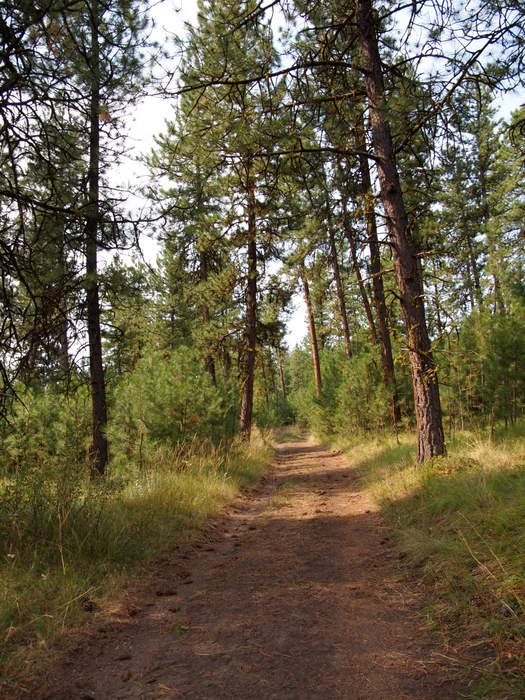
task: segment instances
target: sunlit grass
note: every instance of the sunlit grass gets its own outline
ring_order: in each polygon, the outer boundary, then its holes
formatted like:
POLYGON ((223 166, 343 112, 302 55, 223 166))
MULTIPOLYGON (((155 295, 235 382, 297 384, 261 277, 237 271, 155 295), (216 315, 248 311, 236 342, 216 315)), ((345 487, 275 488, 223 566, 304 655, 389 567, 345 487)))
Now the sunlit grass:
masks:
POLYGON ((519 424, 508 431, 498 430, 491 442, 486 431, 458 433, 450 444, 448 456, 432 460, 424 465, 415 464, 415 437, 405 434, 345 443, 348 458, 358 470, 395 532, 399 549, 403 552, 403 560, 411 563, 420 578, 432 591, 429 618, 440 631, 446 644, 465 656, 473 653, 480 680, 470 697, 489 698, 525 698, 525 517, 525 426, 519 424))
MULTIPOLYGON (((187 540, 209 518, 215 515, 233 498, 241 487, 258 476, 267 465, 271 455, 271 447, 256 434, 249 445, 234 442, 227 450, 206 445, 190 454, 162 449, 149 460, 147 470, 128 472, 125 482, 89 495, 89 481, 61 508, 59 502, 50 498, 40 503, 38 493, 29 510, 34 521, 24 532, 24 523, 13 518, 11 536, 4 544, 0 569, 0 665, 5 665, 14 652, 27 646, 46 645, 65 627, 86 615, 85 608, 92 609, 116 582, 178 541, 187 540), (89 512, 85 505, 89 497, 89 512)), ((11 525, 4 520, 4 532, 11 525)))

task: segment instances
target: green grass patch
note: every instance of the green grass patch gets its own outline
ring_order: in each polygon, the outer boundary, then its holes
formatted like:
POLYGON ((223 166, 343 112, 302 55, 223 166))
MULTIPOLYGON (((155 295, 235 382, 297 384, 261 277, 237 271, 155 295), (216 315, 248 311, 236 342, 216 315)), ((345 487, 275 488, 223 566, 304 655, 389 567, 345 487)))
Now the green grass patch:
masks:
POLYGON ((13 664, 13 653, 27 646, 46 645, 64 628, 85 617, 86 611, 104 597, 116 581, 129 574, 139 565, 151 560, 176 542, 187 539, 236 495, 240 488, 260 475, 268 463, 272 452, 267 442, 256 435, 250 445, 235 442, 226 449, 205 444, 191 453, 162 449, 152 456, 146 470, 128 469, 125 476, 109 478, 98 484, 74 475, 67 467, 61 475, 45 475, 31 471, 5 478, 0 490, 0 525, 2 540, 0 571, 0 669, 13 664))
POLYGON ((493 441, 488 440, 487 431, 460 433, 450 445, 448 456, 432 460, 422 466, 415 463, 415 444, 413 436, 384 437, 345 445, 349 459, 359 471, 395 532, 398 546, 431 592, 431 604, 428 611, 430 623, 440 630, 444 643, 464 656, 474 658, 477 678, 469 698, 524 698, 525 691, 525 426, 519 425, 508 431, 497 431, 493 441))

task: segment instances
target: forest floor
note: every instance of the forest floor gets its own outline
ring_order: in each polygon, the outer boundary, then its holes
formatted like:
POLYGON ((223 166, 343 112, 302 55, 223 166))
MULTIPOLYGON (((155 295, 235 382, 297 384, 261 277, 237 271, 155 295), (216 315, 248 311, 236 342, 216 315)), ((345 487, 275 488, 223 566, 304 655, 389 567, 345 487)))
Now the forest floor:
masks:
POLYGON ((436 638, 427 630, 420 612, 422 602, 416 587, 400 577, 397 554, 390 544, 380 516, 343 456, 316 444, 303 441, 278 444, 274 463, 258 485, 245 493, 190 544, 177 546, 128 587, 108 609, 93 613, 92 621, 79 631, 66 634, 55 646, 46 665, 34 665, 15 697, 52 700, 139 698, 186 698, 218 700, 339 698, 380 700, 457 698, 461 691, 451 674, 436 638))

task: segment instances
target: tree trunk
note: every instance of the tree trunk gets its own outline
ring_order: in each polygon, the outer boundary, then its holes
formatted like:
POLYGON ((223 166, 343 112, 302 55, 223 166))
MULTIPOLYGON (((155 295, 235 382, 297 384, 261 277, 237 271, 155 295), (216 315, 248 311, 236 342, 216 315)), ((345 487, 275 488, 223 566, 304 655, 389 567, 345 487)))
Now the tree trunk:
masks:
MULTIPOLYGON (((505 307, 501 290, 500 280, 497 271, 497 253, 495 237, 489 232, 488 223, 490 216, 490 211, 488 199, 488 191, 486 177, 486 165, 480 157, 478 160, 478 170, 482 209, 482 218, 486 233, 486 237, 488 252, 488 266, 492 280, 493 296, 493 313, 506 313, 505 307)), ((478 149, 483 148, 478 139, 478 149)))
MULTIPOLYGON (((388 327, 388 318, 385 295, 378 234, 369 164, 364 152, 359 158, 359 163, 362 191, 364 212, 370 256, 370 266, 374 303, 376 315, 384 383, 386 389, 390 395, 390 407, 391 421, 394 425, 400 422, 401 418, 397 388, 395 378, 395 373, 390 334, 388 327)), ((365 151, 366 147, 364 141, 364 125, 360 125, 363 136, 361 150, 365 151)))
POLYGON ((445 454, 445 446, 436 366, 432 357, 431 346, 426 323, 422 281, 419 272, 417 254, 408 226, 408 220, 396 165, 393 144, 389 126, 384 116, 385 110, 384 84, 371 0, 356 0, 357 36, 365 73, 365 83, 373 142, 381 191, 381 195, 393 252, 394 262, 406 332, 411 369, 418 438, 418 461, 422 462, 434 456, 445 454))
MULTIPOLYGON (((467 229, 466 235, 468 255, 468 267, 470 268, 468 278, 468 285, 472 300, 476 300, 477 305, 480 310, 483 308, 483 298, 480 280, 479 270, 473 246, 472 237, 467 229)), ((474 308, 474 303, 472 303, 472 307, 474 308)))
POLYGON ((266 364, 264 354, 260 354, 260 358, 261 362, 260 362, 262 377, 263 392, 265 400, 265 404, 267 408, 269 408, 270 400, 268 386, 268 377, 266 371, 266 364))
POLYGON ((321 374, 318 343, 317 338, 315 323, 310 295, 309 287, 306 275, 306 271, 303 266, 301 277, 303 287, 305 302, 307 309, 307 313, 311 350, 313 366, 314 378, 316 392, 316 396, 320 398, 321 392, 321 374))
MULTIPOLYGON (((204 361, 206 370, 209 374, 213 385, 215 386, 217 384, 216 375, 215 362, 213 357, 211 354, 207 354, 204 361)), ((208 324, 210 320, 209 307, 205 304, 201 304, 201 311, 202 319, 204 324, 208 324)))
MULTIPOLYGON (((199 258, 199 272, 200 280, 204 282, 207 281, 209 272, 208 263, 206 253, 200 253, 199 258)), ((205 355, 205 367, 211 378, 211 380, 214 386, 216 385, 216 371, 214 357, 210 354, 205 355)), ((208 304, 203 303, 201 306, 201 314, 203 322, 206 325, 210 322, 210 316, 208 304)))
POLYGON ((61 372, 64 377, 68 377, 69 371, 69 353, 68 328, 68 324, 67 309, 62 309, 60 322, 58 347, 59 361, 61 372))
POLYGON ((222 348, 222 353, 223 375, 226 379, 230 379, 231 374, 232 370, 232 360, 230 352, 226 348, 222 348))
POLYGON ((88 175, 88 211, 86 223, 86 274, 87 322, 90 368, 90 378, 92 405, 92 441, 90 452, 92 476, 104 475, 108 457, 108 446, 105 431, 107 420, 107 409, 101 338, 99 290, 97 266, 97 235, 99 218, 100 134, 99 122, 100 106, 99 75, 98 4, 95 0, 92 5, 91 52, 92 84, 90 102, 89 166, 88 175))
POLYGON ((335 240, 331 222, 331 217, 328 215, 328 234, 330 250, 330 255, 333 272, 336 285, 336 290, 338 302, 338 306, 344 342, 345 352, 347 358, 351 358, 352 352, 346 305, 343 286, 340 271, 335 240))
POLYGON ((505 314, 506 310, 501 290, 501 286, 499 278, 497 274, 493 272, 491 276, 492 277, 493 297, 494 301, 493 306, 493 313, 500 313, 505 314))
POLYGON ((277 390, 276 384, 275 369, 271 350, 269 349, 267 354, 268 362, 268 369, 270 380, 270 385, 272 393, 275 395, 277 390))
POLYGON ((343 210, 345 235, 349 245, 353 269, 355 274, 363 305, 367 319, 373 343, 378 343, 378 336, 366 287, 362 277, 358 259, 356 246, 354 237, 349 225, 346 207, 346 201, 343 204, 343 210))
MULTIPOLYGON (((59 363, 62 374, 66 379, 69 375, 70 366, 69 359, 68 324, 68 295, 63 291, 59 304, 58 350, 59 363)), ((59 222, 57 223, 60 233, 58 244, 59 251, 58 252, 59 261, 58 262, 62 289, 67 288, 66 253, 65 234, 64 225, 59 222)))
POLYGON ((282 348, 278 348, 278 360, 279 374, 282 393, 285 398, 287 395, 284 366, 283 357, 283 353, 282 348))
POLYGON ((434 302, 436 318, 436 330, 438 335, 442 336, 444 332, 444 327, 443 322, 441 317, 442 315, 441 308, 439 300, 439 292, 436 282, 434 278, 434 302))
POLYGON ((257 254, 256 231, 255 200, 255 188, 250 172, 250 161, 246 164, 247 183, 246 190, 247 194, 248 234, 247 258, 248 262, 248 276, 246 290, 245 345, 245 371, 243 379, 240 416, 240 430, 245 439, 249 440, 252 426, 253 408, 253 398, 256 352, 257 290, 257 254))

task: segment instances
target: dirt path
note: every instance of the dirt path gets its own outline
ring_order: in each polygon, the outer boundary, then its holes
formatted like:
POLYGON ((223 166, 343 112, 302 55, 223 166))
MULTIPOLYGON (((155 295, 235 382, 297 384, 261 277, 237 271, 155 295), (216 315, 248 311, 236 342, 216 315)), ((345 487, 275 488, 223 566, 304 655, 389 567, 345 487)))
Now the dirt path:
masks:
POLYGON ((343 457, 311 443, 280 444, 274 466, 256 490, 240 499, 222 520, 211 527, 196 544, 182 548, 159 564, 153 576, 125 596, 120 607, 63 650, 48 686, 41 678, 40 690, 31 689, 31 697, 52 700, 139 698, 159 698, 295 700, 346 698, 383 700, 457 698, 457 689, 446 678, 437 648, 417 616, 417 601, 396 578, 393 553, 381 530, 381 520, 359 486, 343 457))

